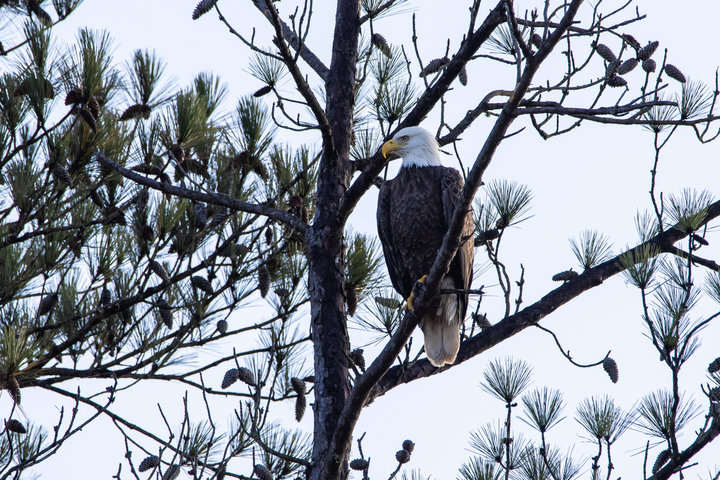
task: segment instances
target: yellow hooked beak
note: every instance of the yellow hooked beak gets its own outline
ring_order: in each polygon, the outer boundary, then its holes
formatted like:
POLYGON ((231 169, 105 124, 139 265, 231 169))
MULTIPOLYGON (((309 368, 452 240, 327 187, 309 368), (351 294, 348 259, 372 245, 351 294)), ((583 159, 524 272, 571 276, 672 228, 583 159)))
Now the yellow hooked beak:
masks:
POLYGON ((384 143, 381 148, 381 152, 384 158, 387 158, 389 154, 397 150, 401 145, 397 143, 394 139, 391 139, 384 143))

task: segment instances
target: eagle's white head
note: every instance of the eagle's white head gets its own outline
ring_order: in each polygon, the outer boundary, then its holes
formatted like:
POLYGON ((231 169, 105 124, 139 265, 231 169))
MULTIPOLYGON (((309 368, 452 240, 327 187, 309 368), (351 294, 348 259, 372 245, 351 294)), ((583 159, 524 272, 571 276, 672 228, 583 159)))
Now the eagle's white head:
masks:
POLYGON ((442 166, 440 158, 438 143, 432 134, 423 128, 414 126, 403 128, 390 140, 383 144, 381 151, 385 158, 391 153, 395 153, 402 158, 402 167, 417 166, 417 167, 434 166, 442 166))

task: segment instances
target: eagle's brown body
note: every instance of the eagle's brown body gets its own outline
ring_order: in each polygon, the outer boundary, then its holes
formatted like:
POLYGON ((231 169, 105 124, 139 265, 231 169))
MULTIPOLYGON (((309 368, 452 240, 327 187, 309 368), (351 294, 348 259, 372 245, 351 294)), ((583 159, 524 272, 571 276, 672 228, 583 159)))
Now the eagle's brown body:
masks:
MULTIPOLYGON (((380 189, 377 214, 378 229, 390 278, 395 289, 406 299, 411 293, 414 283, 422 276, 428 274, 446 232, 463 185, 462 177, 457 170, 442 166, 403 166, 394 180, 386 181, 380 189)), ((436 299, 429 312, 421 319, 420 324, 425 336, 425 347, 429 360, 436 366, 454 362, 459 346, 459 332, 467 310, 468 294, 445 294, 436 299)), ((450 270, 441 284, 441 288, 470 289, 473 272, 473 224, 472 211, 467 211, 462 236, 465 241, 459 248, 450 266, 450 270)))

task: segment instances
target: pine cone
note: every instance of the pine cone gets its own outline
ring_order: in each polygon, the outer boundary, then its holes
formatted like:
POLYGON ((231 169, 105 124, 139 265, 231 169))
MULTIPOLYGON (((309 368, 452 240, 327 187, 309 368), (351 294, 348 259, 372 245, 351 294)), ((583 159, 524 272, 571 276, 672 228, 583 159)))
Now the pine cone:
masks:
POLYGON ((536 48, 540 48, 542 41, 542 39, 540 35, 536 33, 534 33, 531 38, 531 44, 535 46, 536 48))
POLYGON ((656 71, 657 65, 656 67, 656 62, 652 59, 642 60, 642 67, 644 71, 648 73, 652 73, 656 71))
POLYGON ((657 471, 661 469, 664 464, 670 459, 671 455, 670 449, 665 449, 658 455, 653 465, 652 470, 653 474, 657 473, 657 471))
POLYGON ((191 276, 191 283, 194 287, 199 289, 207 294, 213 294, 213 289, 211 283, 205 278, 201 276, 191 276))
POLYGON ((465 65, 463 65, 463 66, 458 74, 458 78, 460 82, 463 86, 467 86, 468 80, 467 71, 465 65))
POLYGON ((107 287, 103 287, 103 289, 100 296, 100 305, 102 306, 106 306, 111 303, 112 299, 111 293, 107 287))
POLYGON ((307 402, 305 395, 298 395, 296 399, 295 410, 295 417, 297 422, 300 422, 302 419, 306 410, 307 402))
POLYGON ((488 317, 484 314, 479 314, 481 313, 475 314, 474 313, 470 316, 472 316, 473 320, 480 329, 484 329, 489 327, 492 326, 492 325, 487 318, 488 317))
POLYGON ((450 62, 450 59, 447 57, 440 57, 442 58, 437 58, 429 62, 426 66, 420 73, 420 77, 424 77, 431 74, 438 72, 441 68, 450 62))
POLYGON ((73 182, 71 177, 69 173, 66 169, 56 162, 49 163, 49 169, 54 178, 64 184, 66 187, 71 188, 73 187, 73 182))
POLYGON ((388 58, 392 58, 392 51, 390 46, 387 41, 382 35, 378 33, 374 33, 371 38, 371 41, 374 46, 388 58))
POLYGON ((348 315, 353 316, 356 312, 358 304, 358 294, 357 289, 354 284, 350 283, 346 283, 346 297, 347 311, 348 315))
POLYGON ((659 45, 659 41, 654 41, 649 43, 645 46, 641 48, 637 51, 637 58, 642 61, 649 60, 659 45))
POLYGON ((135 198, 135 204, 138 211, 143 212, 146 210, 149 202, 149 191, 147 187, 144 187, 139 190, 135 198))
POLYGON ((172 161, 173 157, 177 162, 182 163, 186 158, 186 153, 184 148, 181 143, 175 143, 170 147, 171 159, 172 161))
POLYGON ((160 317, 162 321, 166 326, 168 328, 172 328, 173 322, 173 316, 172 311, 170 306, 166 300, 162 298, 157 300, 156 304, 158 307, 158 312, 160 317))
POLYGON ((138 467, 138 472, 143 472, 151 469, 159 465, 160 461, 159 457, 155 456, 156 455, 151 455, 142 460, 138 467))
POLYGON ((628 44, 636 50, 636 51, 641 48, 639 42, 632 35, 628 34, 623 34, 622 37, 625 41, 628 44))
POLYGON ((98 101, 96 97, 95 98, 94 96, 89 99, 87 103, 87 107, 90 112, 93 116, 95 120, 99 119, 100 117, 100 106, 98 101))
POLYGON ((619 373, 617 364, 615 360, 610 357, 606 357, 603 361, 602 365, 604 369, 610 378, 613 383, 617 383, 619 378, 619 373))
POLYGON ((192 15, 192 19, 195 20, 211 10, 217 2, 217 0, 201 0, 196 6, 194 10, 192 15))
POLYGON ((351 351, 349 356, 353 363, 357 366, 364 372, 366 367, 364 356, 364 349, 358 348, 351 351))
POLYGON ((80 116, 82 117, 85 122, 93 132, 96 132, 97 128, 96 120, 94 116, 89 109, 85 108, 86 107, 81 107, 79 111, 80 116))
POLYGON ((715 387, 709 390, 709 398, 711 402, 720 402, 720 387, 715 387))
POLYGON ((638 60, 634 58, 630 58, 622 63, 617 70, 617 75, 624 75, 630 72, 638 66, 638 60))
POLYGON ((10 432, 19 434, 23 434, 28 433, 26 429, 18 420, 14 419, 10 419, 5 422, 5 426, 6 430, 10 432))
POLYGON ((258 270, 258 287, 262 298, 266 297, 269 291, 270 283, 270 274, 268 269, 265 265, 261 265, 258 270))
POLYGON ((198 230, 202 230, 207 224, 208 219, 207 216, 207 206, 203 203, 195 203, 193 206, 195 225, 198 229, 198 230))
POLYGON ((37 315, 42 316, 47 314, 51 312, 51 311, 57 303, 58 299, 57 291, 53 293, 48 295, 43 298, 40 302, 38 309, 37 315))
POLYGON ((681 83, 685 83, 686 79, 682 72, 678 68, 671 64, 666 64, 664 68, 665 73, 671 78, 681 83))
POLYGON ((252 373, 249 369, 241 366, 238 370, 238 379, 246 384, 251 386, 255 386, 254 378, 252 373))
POLYGON ((595 48, 596 52, 604 59, 609 63, 616 62, 617 58, 610 48, 603 44, 597 44, 595 48))
POLYGON ((156 274, 164 283, 170 283, 170 278, 166 270, 158 261, 153 260, 149 262, 149 266, 152 272, 156 274))
POLYGON ((261 97, 271 92, 273 88, 271 85, 265 85, 253 93, 254 98, 255 97, 261 97))
POLYGON ((720 357, 719 357, 709 364, 708 368, 708 372, 712 374, 713 373, 720 371, 720 357))
POLYGON ((126 108, 120 116, 118 121, 125 121, 133 119, 142 118, 146 119, 150 117, 151 111, 152 110, 150 106, 145 104, 135 104, 126 108))
POLYGON ((68 105, 73 105, 78 104, 83 102, 83 92, 81 88, 75 87, 68 91, 65 98, 65 105, 70 106, 68 105))
POLYGON ((17 380, 14 375, 10 374, 6 374, 1 382, 3 388, 7 390, 10 396, 15 404, 20 405, 21 401, 21 392, 19 384, 17 380))
POLYGON ((702 246, 707 246, 710 244, 709 243, 705 238, 701 236, 696 234, 692 234, 691 237, 696 243, 702 246))
POLYGON ((226 207, 223 207, 215 213, 212 217, 208 226, 209 229, 212 229, 220 225, 229 217, 229 213, 226 207))
POLYGON ((274 292, 277 296, 281 298, 285 298, 289 296, 290 295, 290 291, 288 289, 280 287, 280 288, 275 289, 274 292))
POLYGON ((293 377, 289 380, 291 380, 291 385, 294 391, 299 395, 304 395, 306 392, 306 386, 304 381, 298 378, 294 377, 293 377))
POLYGON ((261 480, 273 480, 273 476, 270 470, 266 467, 259 464, 254 465, 253 473, 261 480))
POLYGON ((555 274, 552 278, 553 281, 561 281, 566 282, 571 280, 577 277, 578 275, 579 274, 571 269, 555 274))
POLYGON ((404 451, 405 449, 408 453, 412 453, 414 449, 415 443, 410 440, 409 439, 404 441, 403 440, 402 447, 404 451))
POLYGON ((121 209, 114 205, 109 207, 108 207, 104 213, 105 217, 105 223, 109 225, 113 224, 122 225, 126 225, 125 215, 121 209))
POLYGON ((366 459, 358 458, 353 460, 350 463, 350 468, 357 471, 361 471, 366 469, 369 467, 369 463, 366 459))
POLYGON ((405 464, 409 462, 411 458, 411 453, 404 449, 400 449, 402 450, 397 451, 395 455, 396 460, 401 464, 405 464))
POLYGON ((222 381, 221 386, 222 390, 227 388, 234 383, 239 379, 239 370, 236 368, 232 368, 226 372, 222 381))
POLYGON ((228 322, 224 319, 222 319, 217 322, 217 329, 219 333, 223 335, 226 334, 228 327, 228 322))
POLYGON ((607 79, 607 84, 611 87, 622 87, 627 86, 627 81, 622 77, 617 75, 613 75, 607 79))

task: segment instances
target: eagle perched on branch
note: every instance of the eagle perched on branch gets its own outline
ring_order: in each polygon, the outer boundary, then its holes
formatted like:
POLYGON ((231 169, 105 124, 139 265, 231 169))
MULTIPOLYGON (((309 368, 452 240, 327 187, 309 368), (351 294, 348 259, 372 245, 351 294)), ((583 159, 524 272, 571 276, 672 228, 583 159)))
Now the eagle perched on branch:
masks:
MULTIPOLYGON (((439 147, 431 133, 419 127, 408 127, 402 129, 382 146, 382 154, 387 158, 392 152, 403 158, 401 169, 394 179, 384 182, 380 189, 377 212, 378 230, 388 271, 394 288, 408 301, 406 308, 412 308, 411 294, 415 281, 423 281, 434 261, 450 222, 464 183, 459 170, 441 165, 439 147)), ((420 320, 419 325, 424 334, 425 351, 430 362, 437 367, 455 362, 460 342, 460 329, 466 314, 468 303, 468 293, 445 293, 434 299, 430 309, 420 320)), ((441 289, 468 290, 472 281, 474 254, 472 236, 474 227, 472 209, 466 213, 461 239, 465 240, 458 249, 450 265, 449 272, 439 285, 441 289)))

